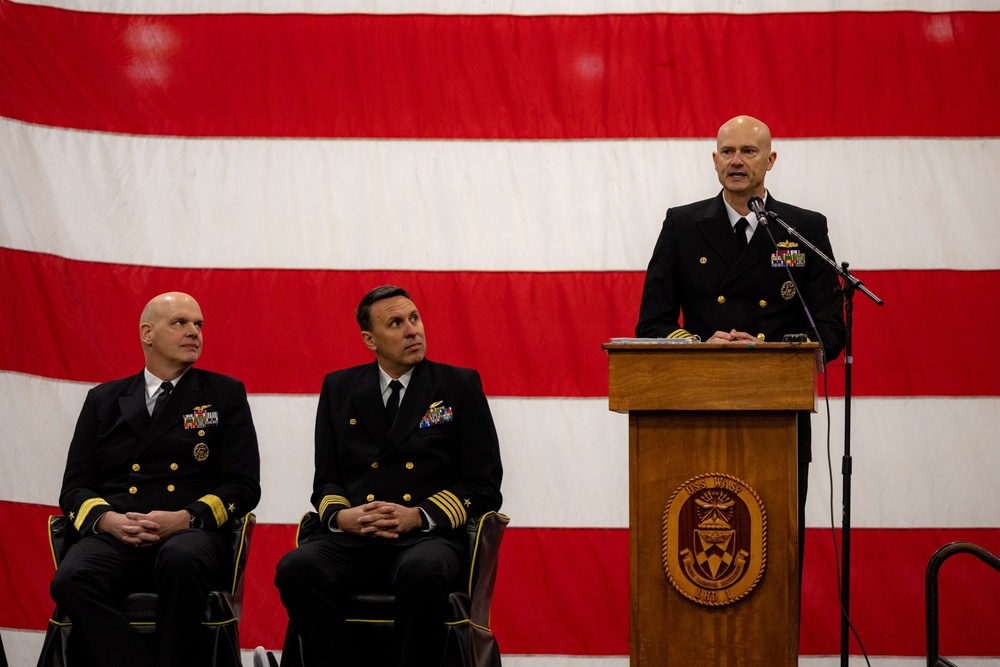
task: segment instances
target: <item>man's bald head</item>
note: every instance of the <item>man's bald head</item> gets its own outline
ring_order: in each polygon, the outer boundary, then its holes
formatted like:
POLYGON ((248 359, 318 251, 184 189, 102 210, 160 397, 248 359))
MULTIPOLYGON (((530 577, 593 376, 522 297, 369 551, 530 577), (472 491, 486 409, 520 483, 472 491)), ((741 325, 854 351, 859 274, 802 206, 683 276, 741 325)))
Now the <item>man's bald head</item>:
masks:
POLYGON ((146 368, 154 375, 162 380, 171 380, 181 375, 199 359, 201 350, 203 318, 200 306, 194 298, 187 294, 179 292, 168 292, 155 297, 148 302, 140 317, 140 337, 146 361, 146 368))
POLYGON ((717 140, 717 148, 713 155, 713 162, 727 202, 737 211, 744 215, 750 213, 746 203, 753 197, 764 197, 766 193, 764 182, 766 174, 772 167, 777 155, 771 148, 771 132, 765 123, 750 116, 742 115, 731 119, 720 127, 717 140))

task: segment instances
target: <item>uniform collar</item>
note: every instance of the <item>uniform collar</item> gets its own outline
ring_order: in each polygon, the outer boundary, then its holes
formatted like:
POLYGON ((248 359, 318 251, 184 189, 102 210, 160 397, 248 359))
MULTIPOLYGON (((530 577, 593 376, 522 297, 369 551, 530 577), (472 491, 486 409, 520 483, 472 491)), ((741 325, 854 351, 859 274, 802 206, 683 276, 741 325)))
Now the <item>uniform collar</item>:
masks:
MULTIPOLYGON (((729 204, 724 195, 722 195, 722 201, 724 206, 731 226, 734 230, 736 224, 741 218, 745 218, 748 222, 752 231, 755 231, 758 224, 757 217, 751 213, 747 215, 743 215, 739 213, 729 204)), ((768 197, 767 191, 765 189, 765 194, 763 199, 765 208, 766 208, 768 197)))
MULTIPOLYGON (((144 383, 146 390, 146 395, 147 399, 151 397, 158 392, 163 382, 168 381, 159 378, 154 375, 146 368, 144 368, 143 377, 144 375, 144 383)), ((179 376, 169 381, 175 389, 176 388, 180 380, 187 372, 187 370, 179 376)))

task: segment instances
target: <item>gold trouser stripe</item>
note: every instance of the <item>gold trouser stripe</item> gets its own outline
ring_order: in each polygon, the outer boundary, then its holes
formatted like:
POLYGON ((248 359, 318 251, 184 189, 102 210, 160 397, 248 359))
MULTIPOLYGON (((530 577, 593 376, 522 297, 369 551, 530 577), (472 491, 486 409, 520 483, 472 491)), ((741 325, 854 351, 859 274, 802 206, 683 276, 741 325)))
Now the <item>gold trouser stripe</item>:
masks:
POLYGON ((79 531, 84 523, 87 516, 92 509, 99 506, 110 506, 110 504, 102 498, 98 497, 86 500, 82 503, 77 514, 76 519, 73 526, 79 531))
POLYGON ((319 513, 321 521, 325 521, 325 514, 331 505, 338 505, 344 508, 350 508, 351 504, 347 498, 339 495, 327 495, 329 496, 324 496, 319 505, 319 513))
POLYGON ((225 508, 223 501, 217 496, 213 494, 209 494, 199 498, 199 501, 204 503, 209 506, 217 523, 217 527, 223 526, 228 520, 229 516, 225 508))
POLYGON ((430 500, 442 510, 448 516, 452 529, 457 528, 465 524, 467 519, 465 510, 462 504, 459 500, 452 492, 446 490, 438 493, 430 497, 430 500))

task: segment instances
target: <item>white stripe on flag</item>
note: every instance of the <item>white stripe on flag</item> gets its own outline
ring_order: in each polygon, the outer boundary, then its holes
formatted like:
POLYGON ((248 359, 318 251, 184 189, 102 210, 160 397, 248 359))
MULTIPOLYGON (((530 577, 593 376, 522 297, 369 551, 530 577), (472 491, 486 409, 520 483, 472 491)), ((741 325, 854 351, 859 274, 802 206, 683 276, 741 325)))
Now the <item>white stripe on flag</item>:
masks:
MULTIPOLYGON (((1000 428, 1000 398, 933 398, 865 399, 853 400, 853 525, 860 528, 996 527, 996 507, 1000 505, 1000 451, 990 444, 1000 428)), ((517 527, 572 527, 623 528, 628 527, 628 418, 608 410, 606 399, 490 398, 501 442, 504 466, 504 511, 517 519, 517 527)), ((0 372, 0 423, 16 424, 20 440, 0 449, 0 500, 56 505, 69 440, 89 385, 0 372), (31 469, 45 474, 24 474, 31 469)), ((263 497, 257 513, 260 522, 294 524, 308 508, 313 469, 313 430, 317 396, 250 395, 260 443, 263 497)), ((825 451, 825 414, 813 416, 814 442, 806 525, 823 528, 830 524, 829 479, 825 451)), ((841 487, 840 464, 843 448, 843 399, 831 400, 835 508, 838 525, 841 487)))
MULTIPOLYGON (((0 144, 10 146, 0 197, 4 209, 0 245, 91 261, 176 267, 238 267, 510 271, 645 270, 666 208, 717 194, 709 140, 551 141, 475 141, 200 139, 112 135, 41 127, 0 119, 0 144)), ((1000 256, 992 242, 994 215, 987 194, 1000 182, 1000 139, 801 139, 775 141, 778 160, 767 181, 775 197, 826 213, 837 259, 850 261, 852 269, 1000 269, 1000 256)))

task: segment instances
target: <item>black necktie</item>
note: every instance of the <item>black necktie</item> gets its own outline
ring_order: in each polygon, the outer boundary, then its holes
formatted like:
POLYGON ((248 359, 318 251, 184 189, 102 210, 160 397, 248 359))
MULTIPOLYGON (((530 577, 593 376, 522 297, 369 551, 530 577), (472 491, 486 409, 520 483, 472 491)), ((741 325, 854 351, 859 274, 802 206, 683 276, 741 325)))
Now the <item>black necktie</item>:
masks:
POLYGON ((390 425, 394 422, 398 409, 400 397, 400 391, 403 387, 402 383, 397 380, 391 380, 389 384, 390 392, 386 405, 386 409, 390 425))
POLYGON ((163 406, 165 405, 173 388, 172 382, 163 382, 160 387, 161 391, 155 402, 151 416, 154 420, 162 410, 163 406))
POLYGON ((746 218, 742 217, 735 223, 734 232, 736 234, 737 240, 741 248, 745 248, 748 244, 748 241, 746 231, 749 226, 749 222, 746 218))

